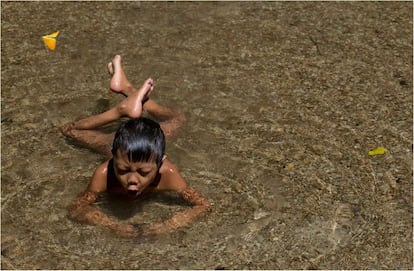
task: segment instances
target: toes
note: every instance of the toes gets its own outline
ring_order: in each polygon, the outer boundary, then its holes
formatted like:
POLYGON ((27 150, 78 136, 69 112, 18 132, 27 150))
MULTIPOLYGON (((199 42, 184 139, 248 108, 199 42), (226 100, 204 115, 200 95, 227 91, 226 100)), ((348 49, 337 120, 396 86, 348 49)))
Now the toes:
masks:
POLYGON ((150 79, 147 79, 145 83, 149 85, 153 86, 154 82, 153 83, 153 79, 149 78, 150 79))
POLYGON ((119 65, 120 67, 121 63, 121 57, 120 55, 116 55, 113 59, 112 62, 115 66, 119 65))
POLYGON ((67 135, 65 136, 70 136, 72 135, 72 131, 74 128, 75 124, 72 122, 70 123, 68 123, 62 126, 61 129, 62 134, 67 135))
POLYGON ((113 65, 112 61, 111 63, 110 61, 107 66, 108 70, 108 71, 112 76, 114 74, 113 65))

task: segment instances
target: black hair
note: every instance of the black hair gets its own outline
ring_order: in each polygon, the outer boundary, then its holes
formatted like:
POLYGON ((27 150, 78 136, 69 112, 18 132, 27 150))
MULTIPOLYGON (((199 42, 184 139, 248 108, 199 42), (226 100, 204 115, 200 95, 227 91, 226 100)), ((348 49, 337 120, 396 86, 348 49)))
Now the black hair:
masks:
POLYGON ((165 136, 159 124, 151 119, 140 117, 141 118, 131 119, 121 125, 116 132, 112 148, 112 154, 115 156, 119 148, 128 155, 130 161, 135 162, 139 162, 143 161, 147 162, 155 159, 158 167, 160 168, 165 151, 165 136))

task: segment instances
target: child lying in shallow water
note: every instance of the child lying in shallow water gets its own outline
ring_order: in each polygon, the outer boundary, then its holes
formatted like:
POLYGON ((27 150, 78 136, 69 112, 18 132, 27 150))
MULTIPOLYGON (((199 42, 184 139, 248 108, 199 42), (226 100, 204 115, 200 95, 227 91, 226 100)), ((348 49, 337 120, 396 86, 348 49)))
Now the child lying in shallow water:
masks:
POLYGON ((169 232, 189 224, 196 218, 205 215, 210 209, 210 204, 199 192, 188 186, 176 167, 169 160, 165 154, 165 139, 172 137, 177 128, 181 126, 185 119, 183 114, 172 110, 156 103, 147 97, 153 90, 153 82, 150 78, 138 89, 134 88, 127 78, 121 66, 121 58, 118 54, 108 65, 108 69, 112 75, 110 86, 113 91, 127 96, 121 103, 106 112, 64 125, 62 129, 63 134, 105 155, 109 159, 97 167, 87 188, 71 205, 69 209, 69 217, 74 220, 108 227, 124 237, 136 237, 169 232), (177 213, 165 221, 138 228, 133 225, 119 221, 108 216, 93 205, 99 194, 104 192, 120 194, 127 199, 133 199, 149 193, 159 191, 175 191, 193 207, 177 213), (93 130, 116 120, 122 117, 127 117, 131 119, 122 125, 115 134, 106 134, 93 130), (141 117, 143 109, 160 121, 160 124, 150 119, 141 117))

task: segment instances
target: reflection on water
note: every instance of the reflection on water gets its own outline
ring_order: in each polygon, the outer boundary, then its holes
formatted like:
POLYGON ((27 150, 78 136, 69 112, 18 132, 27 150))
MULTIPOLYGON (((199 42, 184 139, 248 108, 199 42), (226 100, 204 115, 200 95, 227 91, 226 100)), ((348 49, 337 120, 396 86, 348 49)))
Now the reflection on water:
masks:
MULTIPOLYGON (((293 269, 311 268, 334 269, 412 269, 412 150, 412 69, 412 3, 386 3, 184 2, 90 2, 86 3, 2 2, 2 268, 35 269, 293 269), (103 159, 99 155, 75 145, 60 134, 59 127, 66 122, 100 112, 118 103, 122 98, 109 91, 106 64, 115 54, 123 54, 124 66, 131 80, 137 85, 151 75, 156 81, 155 101, 185 111, 188 121, 179 134, 167 147, 168 154, 191 185, 201 191, 215 205, 210 216, 174 233, 143 240, 123 240, 106 229, 74 223, 66 218, 66 207, 86 186, 94 169, 103 159), (61 30, 54 53, 45 49, 40 37, 55 30, 61 30), (368 157, 367 151, 383 144, 391 151, 384 156, 368 157)), ((99 204, 107 213, 135 223, 147 223, 164 219, 185 206, 171 195, 163 195, 131 205, 104 196, 99 204)))

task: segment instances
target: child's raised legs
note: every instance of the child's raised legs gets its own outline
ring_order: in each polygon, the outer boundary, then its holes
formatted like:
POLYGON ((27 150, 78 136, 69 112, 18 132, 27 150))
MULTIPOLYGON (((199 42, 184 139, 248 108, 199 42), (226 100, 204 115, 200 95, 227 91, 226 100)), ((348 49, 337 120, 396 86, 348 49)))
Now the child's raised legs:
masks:
POLYGON ((154 88, 154 83, 152 79, 147 79, 141 87, 136 89, 128 79, 121 65, 121 56, 116 55, 108 65, 108 69, 112 76, 110 83, 110 87, 113 92, 122 94, 127 97, 116 106, 102 113, 73 122, 67 124, 62 127, 63 134, 76 140, 83 145, 104 154, 106 156, 110 157, 111 153, 111 149, 114 133, 107 134, 94 130, 119 119, 122 117, 137 118, 141 116, 144 109, 151 115, 159 121, 162 128, 167 139, 172 137, 177 128, 181 126, 185 119, 184 114, 158 104, 148 97, 154 88))
POLYGON ((114 134, 107 134, 94 130, 119 119, 122 117, 137 118, 142 115, 142 102, 153 88, 153 83, 152 79, 147 79, 141 87, 116 106, 100 114, 91 116, 77 121, 66 124, 62 128, 62 132, 63 134, 76 140, 83 145, 104 154, 106 156, 110 156, 111 145, 114 134))
POLYGON ((136 90, 133 85, 129 82, 123 69, 121 63, 121 57, 120 55, 116 55, 112 60, 112 61, 108 63, 108 70, 111 75, 110 87, 112 91, 123 94, 124 96, 128 96, 134 92, 136 90))

